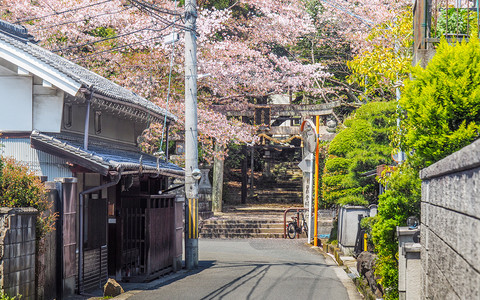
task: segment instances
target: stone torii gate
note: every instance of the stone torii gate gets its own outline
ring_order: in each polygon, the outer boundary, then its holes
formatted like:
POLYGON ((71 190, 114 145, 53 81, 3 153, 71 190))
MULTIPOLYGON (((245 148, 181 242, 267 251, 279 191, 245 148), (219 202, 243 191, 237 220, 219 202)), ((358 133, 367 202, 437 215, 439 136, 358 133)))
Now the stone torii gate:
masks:
MULTIPOLYGON (((214 105, 210 108, 223 114, 228 117, 235 117, 240 118, 243 122, 251 124, 260 125, 258 133, 261 139, 260 145, 254 145, 250 146, 250 162, 251 166, 250 183, 250 194, 253 195, 253 152, 256 147, 262 147, 266 149, 271 146, 266 145, 266 139, 274 143, 276 148, 289 147, 286 144, 297 138, 301 140, 300 131, 300 125, 303 120, 316 116, 320 116, 320 126, 319 135, 321 140, 329 140, 333 139, 336 126, 340 121, 333 110, 343 105, 340 100, 331 103, 310 105, 306 104, 264 104, 260 105, 248 104, 241 106, 219 105, 214 105)), ((215 159, 214 165, 213 184, 212 207, 214 211, 222 211, 223 161, 215 159)), ((245 154, 245 158, 242 164, 242 185, 241 202, 246 204, 247 198, 247 184, 248 154, 247 145, 242 148, 245 154)))

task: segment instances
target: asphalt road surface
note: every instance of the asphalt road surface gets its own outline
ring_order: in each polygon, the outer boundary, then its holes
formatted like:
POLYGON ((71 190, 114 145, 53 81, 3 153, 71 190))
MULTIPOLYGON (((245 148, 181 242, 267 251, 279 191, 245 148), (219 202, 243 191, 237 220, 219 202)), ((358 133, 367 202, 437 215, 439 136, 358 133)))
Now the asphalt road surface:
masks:
POLYGON ((236 300, 245 299, 290 299, 294 300, 313 299, 349 299, 347 291, 338 276, 346 276, 343 270, 336 266, 326 262, 322 255, 306 246, 304 240, 262 239, 222 240, 199 239, 199 268, 194 271, 188 272, 183 276, 174 280, 166 282, 154 289, 136 294, 128 299, 232 299, 236 300))

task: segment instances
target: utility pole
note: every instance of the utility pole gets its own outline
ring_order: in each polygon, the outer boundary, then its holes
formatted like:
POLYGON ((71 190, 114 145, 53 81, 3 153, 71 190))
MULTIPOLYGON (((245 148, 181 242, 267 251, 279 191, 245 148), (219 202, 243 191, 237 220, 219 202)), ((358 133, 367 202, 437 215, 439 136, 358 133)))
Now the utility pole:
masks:
POLYGON ((200 177, 200 173, 198 169, 198 150, 197 146, 198 142, 197 123, 197 54, 196 31, 197 5, 195 0, 185 0, 185 27, 187 28, 185 32, 185 192, 186 196, 185 209, 186 216, 185 221, 186 230, 185 239, 185 266, 188 271, 198 267, 198 180, 200 177))
MULTIPOLYGON (((317 138, 316 142, 315 169, 315 184, 315 193, 314 214, 314 246, 317 247, 318 245, 318 191, 319 169, 319 144, 318 135, 317 138)), ((316 119, 316 131, 318 134, 319 130, 319 117, 317 114, 316 119)))

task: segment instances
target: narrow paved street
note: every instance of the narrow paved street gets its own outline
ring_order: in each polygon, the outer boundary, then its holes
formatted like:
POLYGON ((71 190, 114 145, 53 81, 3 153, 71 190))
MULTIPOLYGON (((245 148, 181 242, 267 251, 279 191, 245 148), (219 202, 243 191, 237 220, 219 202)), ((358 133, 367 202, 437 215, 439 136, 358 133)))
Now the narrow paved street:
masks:
POLYGON ((219 240, 201 239, 199 243, 200 265, 198 270, 174 281, 168 282, 156 289, 139 293, 129 299, 286 299, 349 299, 346 289, 337 276, 345 273, 338 267, 327 263, 322 255, 304 245, 305 240, 261 239, 237 240, 219 240))

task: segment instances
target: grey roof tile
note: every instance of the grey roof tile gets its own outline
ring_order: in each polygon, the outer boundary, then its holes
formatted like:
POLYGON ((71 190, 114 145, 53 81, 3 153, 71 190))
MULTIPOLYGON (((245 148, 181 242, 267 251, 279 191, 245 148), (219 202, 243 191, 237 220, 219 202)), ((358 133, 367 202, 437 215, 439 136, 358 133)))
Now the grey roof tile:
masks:
POLYGON ((109 80, 64 58, 41 47, 32 43, 33 40, 24 27, 16 25, 0 20, 0 39, 8 43, 17 49, 43 62, 87 88, 93 87, 94 92, 103 96, 116 100, 120 100, 128 106, 130 104, 141 107, 157 116, 157 121, 164 118, 166 114, 168 119, 175 121, 178 120, 176 116, 168 112, 144 98, 129 90, 124 88, 109 80))
POLYGON ((79 141, 77 137, 64 134, 60 135, 51 134, 49 135, 34 131, 31 135, 31 140, 37 143, 48 145, 52 155, 59 155, 56 151, 67 153, 76 156, 79 160, 87 162, 107 171, 113 171, 119 168, 125 171, 142 171, 153 173, 157 172, 169 176, 180 177, 184 176, 184 170, 176 165, 159 159, 157 167, 157 158, 153 156, 131 148, 120 145, 110 144, 106 147, 105 145, 93 143, 89 144, 88 150, 83 150, 83 144, 79 141))

